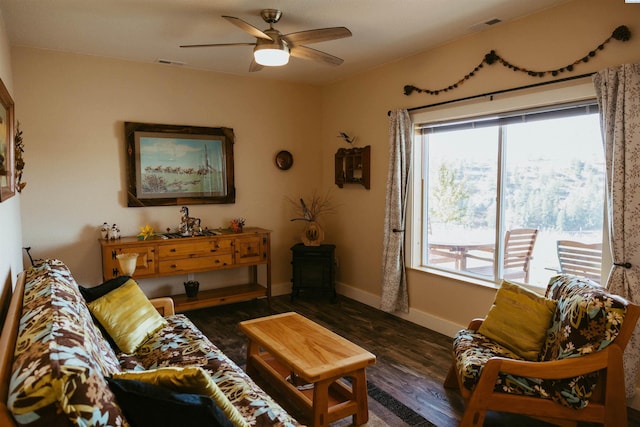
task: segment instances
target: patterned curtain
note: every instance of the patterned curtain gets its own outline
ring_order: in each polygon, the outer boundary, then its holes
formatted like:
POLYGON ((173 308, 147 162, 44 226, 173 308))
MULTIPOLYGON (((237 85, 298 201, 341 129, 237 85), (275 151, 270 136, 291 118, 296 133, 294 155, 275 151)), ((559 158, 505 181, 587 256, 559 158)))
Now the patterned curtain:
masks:
MULTIPOLYGON (((599 104, 607 173, 607 204, 613 264, 606 286, 612 293, 618 294, 635 303, 640 304, 640 64, 615 66, 598 72, 594 77, 594 83, 599 104)), ((625 381, 627 398, 634 395, 640 369, 640 327, 637 326, 624 354, 625 381)))
POLYGON ((381 304, 381 310, 388 312, 400 311, 409 312, 408 295, 405 270, 405 255, 404 251, 405 239, 405 221, 411 160, 412 136, 412 125, 408 110, 398 110, 390 113, 390 149, 385 212, 385 219, 383 249, 381 304))

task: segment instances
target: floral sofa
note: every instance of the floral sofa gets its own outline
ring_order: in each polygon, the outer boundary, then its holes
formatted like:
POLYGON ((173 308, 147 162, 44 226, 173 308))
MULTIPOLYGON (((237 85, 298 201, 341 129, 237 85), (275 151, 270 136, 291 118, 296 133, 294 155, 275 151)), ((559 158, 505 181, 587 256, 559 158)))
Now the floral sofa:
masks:
POLYGON ((126 353, 118 349, 89 309, 92 303, 85 300, 85 291, 93 289, 78 286, 66 265, 58 260, 48 260, 26 271, 23 306, 18 328, 6 406, 19 426, 108 426, 171 425, 170 417, 177 417, 174 425, 199 425, 194 419, 206 412, 207 426, 299 426, 298 422, 294 419, 212 343, 183 315, 160 316, 159 327, 132 352, 126 353), (160 393, 157 402, 152 399, 156 393, 160 393))

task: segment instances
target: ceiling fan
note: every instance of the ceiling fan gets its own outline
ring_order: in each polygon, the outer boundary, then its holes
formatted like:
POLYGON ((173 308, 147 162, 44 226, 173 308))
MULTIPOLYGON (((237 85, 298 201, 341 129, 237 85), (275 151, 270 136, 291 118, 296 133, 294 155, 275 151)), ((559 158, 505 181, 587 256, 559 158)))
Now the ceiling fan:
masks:
POLYGON ((274 9, 265 9, 261 11, 261 18, 269 24, 269 28, 263 31, 237 17, 227 16, 221 16, 257 39, 255 43, 233 43, 181 45, 181 48, 230 46, 254 46, 254 57, 248 70, 252 72, 261 70, 265 66, 280 66, 288 63, 290 55, 299 58, 335 66, 342 64, 343 59, 315 49, 310 48, 304 45, 348 37, 353 34, 346 27, 332 27, 296 32, 284 35, 272 26, 282 18, 282 11, 274 9))

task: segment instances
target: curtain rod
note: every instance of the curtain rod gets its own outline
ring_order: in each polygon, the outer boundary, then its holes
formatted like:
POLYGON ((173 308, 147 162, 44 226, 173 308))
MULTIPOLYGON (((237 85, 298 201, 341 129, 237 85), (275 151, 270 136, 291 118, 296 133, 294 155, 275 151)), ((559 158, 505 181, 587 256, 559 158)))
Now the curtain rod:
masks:
MULTIPOLYGON (((595 74, 594 72, 574 76, 543 82, 528 85, 485 93, 452 100, 410 108, 407 109, 409 112, 452 103, 460 102, 483 97, 492 96, 505 93, 537 87, 555 83, 558 83, 572 80, 589 77, 595 74)), ((392 111, 388 111, 388 115, 390 115, 392 111)))

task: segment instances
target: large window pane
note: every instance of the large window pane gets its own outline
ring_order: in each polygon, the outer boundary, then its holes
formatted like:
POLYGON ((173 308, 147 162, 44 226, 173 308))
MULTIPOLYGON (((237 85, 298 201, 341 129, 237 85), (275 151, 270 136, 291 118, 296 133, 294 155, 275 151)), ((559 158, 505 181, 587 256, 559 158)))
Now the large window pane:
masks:
POLYGON ((583 243, 602 243, 604 188, 604 163, 598 115, 577 109, 575 113, 550 114, 525 117, 521 120, 508 119, 469 125, 441 126, 424 130, 422 136, 426 185, 423 197, 423 215, 427 219, 423 233, 423 264, 472 276, 493 279, 498 277, 545 286, 549 277, 560 270, 556 247, 559 240, 571 240, 583 243))
POLYGON ((601 140, 598 114, 592 114, 506 126, 505 132, 506 160, 505 164, 504 221, 506 229, 524 227, 537 228, 539 232, 534 248, 530 269, 531 273, 530 283, 546 284, 559 267, 555 242, 562 240, 570 240, 585 243, 602 243, 604 188, 604 154, 601 140))
MULTIPOLYGON (((470 267, 488 263, 467 257, 468 251, 485 248, 493 250, 495 242, 497 170, 498 134, 498 127, 487 127, 477 129, 463 130, 430 134, 427 138, 428 168, 428 181, 427 212, 428 226, 427 239, 430 250, 427 252, 428 264, 436 264, 446 268, 463 271, 470 267)), ((493 252, 487 252, 483 256, 491 258, 493 252)))

